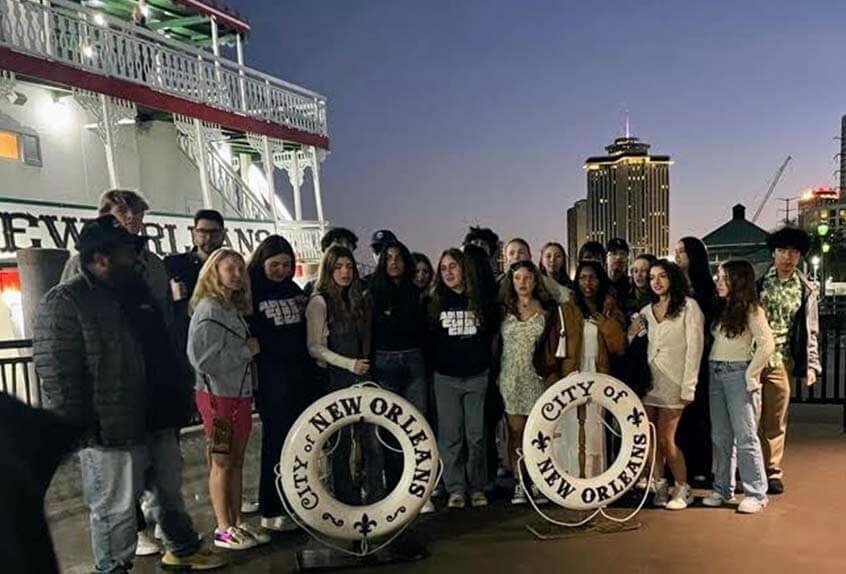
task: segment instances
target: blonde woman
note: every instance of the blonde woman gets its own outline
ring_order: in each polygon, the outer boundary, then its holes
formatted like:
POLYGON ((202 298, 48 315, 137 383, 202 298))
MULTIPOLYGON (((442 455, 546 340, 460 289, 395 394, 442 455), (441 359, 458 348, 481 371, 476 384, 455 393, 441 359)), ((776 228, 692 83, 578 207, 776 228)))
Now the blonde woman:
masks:
POLYGON ((191 302, 192 315, 189 328, 187 350, 188 358, 196 372, 196 402, 208 440, 210 465, 209 492, 217 523, 214 538, 214 546, 234 550, 243 550, 271 540, 266 534, 249 529, 239 522, 242 491, 242 469, 245 449, 251 430, 251 414, 253 383, 253 358, 259 351, 258 341, 251 336, 244 317, 252 311, 250 282, 243 257, 232 249, 219 249, 208 258, 202 268, 191 302))

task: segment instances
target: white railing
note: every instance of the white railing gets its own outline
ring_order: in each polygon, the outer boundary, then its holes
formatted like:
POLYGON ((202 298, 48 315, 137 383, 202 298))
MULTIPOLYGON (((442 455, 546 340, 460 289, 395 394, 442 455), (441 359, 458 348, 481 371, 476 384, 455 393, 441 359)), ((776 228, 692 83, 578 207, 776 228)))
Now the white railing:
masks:
POLYGON ((279 233, 287 239, 291 244, 299 262, 309 264, 315 264, 319 263, 322 255, 320 244, 325 228, 325 222, 309 221, 285 221, 278 224, 279 233))
POLYGON ((12 50, 52 60, 91 72, 137 83, 158 91, 246 116, 322 136, 327 135, 325 98, 318 94, 247 67, 192 47, 124 21, 100 14, 86 7, 64 0, 50 0, 46 5, 34 0, 0 0, 0 44, 12 50))

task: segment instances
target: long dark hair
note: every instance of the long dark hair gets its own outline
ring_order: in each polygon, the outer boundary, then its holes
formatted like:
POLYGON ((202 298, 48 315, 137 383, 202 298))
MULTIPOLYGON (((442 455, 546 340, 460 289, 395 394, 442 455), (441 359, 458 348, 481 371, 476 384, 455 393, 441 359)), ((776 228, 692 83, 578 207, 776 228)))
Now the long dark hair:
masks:
POLYGON ((364 292, 353 253, 345 247, 333 245, 327 249, 321 260, 318 279, 314 289, 315 294, 322 295, 326 300, 329 320, 337 320, 343 322, 350 321, 354 322, 366 317, 368 307, 364 292), (352 262, 353 274, 353 280, 350 286, 344 289, 337 285, 333 279, 334 268, 338 260, 345 258, 352 262))
POLYGON ((264 270, 264 264, 266 260, 280 254, 286 254, 291 257, 292 273, 292 279, 296 269, 296 258, 292 247, 288 240, 279 235, 270 235, 261 242, 254 252, 249 262, 248 269, 252 286, 256 290, 261 288, 269 283, 264 270))
POLYGON ((575 277, 574 286, 574 295, 575 301, 582 313, 584 317, 590 317, 594 311, 602 312, 609 289, 609 281, 606 273, 600 262, 593 260, 583 260, 578 263, 575 277), (587 300, 581 288, 579 279, 582 271, 586 269, 592 270, 599 282, 599 287, 595 296, 596 310, 591 310, 587 300))
MULTIPOLYGON (((686 299, 690 294, 690 290, 687 278, 682 270, 676 263, 663 259, 659 259, 650 266, 650 278, 652 269, 657 267, 662 269, 666 273, 670 283, 668 293, 669 297, 669 301, 666 318, 673 318, 679 315, 686 305, 686 299)), ((650 289, 650 297, 654 304, 659 300, 658 295, 650 289)))
POLYGON ((543 278, 538 267, 532 261, 519 261, 511 265, 501 286, 500 291, 500 299, 504 306, 505 313, 518 316, 517 304, 518 296, 513 284, 514 274, 521 269, 527 269, 531 271, 535 281, 535 285, 531 297, 538 300, 543 308, 548 308, 555 303, 552 297, 543 284, 543 278))
POLYGON ((414 261, 415 271, 418 264, 423 263, 428 269, 430 276, 430 283, 425 289, 427 292, 431 285, 434 281, 435 276, 435 272, 431 262, 427 255, 423 253, 419 252, 413 252, 412 257, 414 261))
POLYGON ((435 284, 432 290, 432 295, 429 301, 429 320, 434 324, 439 320, 443 299, 451 289, 444 283, 440 269, 444 258, 448 256, 456 261, 461 268, 465 293, 468 299, 468 310, 473 311, 476 315, 481 325, 485 325, 488 319, 485 305, 480 292, 475 266, 470 263, 462 251, 456 248, 449 248, 442 253, 438 261, 435 284))
POLYGON ((716 288, 710 268, 707 248, 701 240, 695 237, 687 236, 680 240, 684 247, 689 263, 687 274, 689 278, 693 297, 700 306, 706 317, 712 316, 716 294, 716 288))
POLYGON ((391 242, 384 245, 379 257, 376 268, 370 280, 370 285, 374 295, 384 293, 390 288, 393 283, 393 279, 387 275, 388 250, 392 249, 396 249, 400 252, 400 256, 403 261, 404 269, 402 274, 399 279, 400 285, 405 286, 412 284, 415 272, 415 262, 408 248, 400 242, 391 242))
POLYGON ((538 266, 542 275, 552 277, 558 284, 572 288, 573 282, 567 273, 568 263, 568 256, 566 251, 562 244, 555 242, 548 242, 540 249, 540 258, 538 266), (557 273, 547 269, 543 262, 543 254, 550 247, 559 249, 563 256, 563 262, 561 268, 557 273))
POLYGON ((726 298, 719 297, 716 304, 715 323, 728 338, 733 338, 742 334, 747 328, 749 314, 760 307, 760 301, 756 286, 754 270, 750 262, 743 260, 732 260, 724 263, 720 266, 725 273, 729 288, 726 298))

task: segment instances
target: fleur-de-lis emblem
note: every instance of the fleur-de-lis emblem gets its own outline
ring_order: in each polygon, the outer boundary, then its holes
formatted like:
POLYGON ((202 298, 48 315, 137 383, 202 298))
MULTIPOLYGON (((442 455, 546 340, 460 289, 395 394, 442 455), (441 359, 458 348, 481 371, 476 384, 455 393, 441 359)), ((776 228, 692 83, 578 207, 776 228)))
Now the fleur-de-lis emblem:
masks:
POLYGON ((536 446, 543 454, 551 441, 551 438, 545 435, 539 430, 537 437, 531 441, 531 444, 536 446))
POLYGON ((362 516, 360 521, 354 523, 354 528, 356 529, 365 537, 372 531, 372 527, 376 526, 377 522, 373 520, 365 513, 362 516))
POLYGON ((640 426, 644 416, 644 414, 641 410, 640 412, 636 407, 632 409, 632 413, 627 416, 627 420, 631 422, 638 427, 640 426))

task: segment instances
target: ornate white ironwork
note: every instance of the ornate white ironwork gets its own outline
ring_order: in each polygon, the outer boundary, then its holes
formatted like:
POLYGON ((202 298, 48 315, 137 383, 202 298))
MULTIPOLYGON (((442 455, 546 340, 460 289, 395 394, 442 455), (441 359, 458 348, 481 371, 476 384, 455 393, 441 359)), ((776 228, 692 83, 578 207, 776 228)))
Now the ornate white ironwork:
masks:
POLYGON ((201 51, 161 35, 114 18, 105 17, 105 25, 94 24, 95 12, 79 4, 63 0, 51 0, 47 5, 29 0, 0 0, 0 44, 12 50, 60 62, 77 68, 143 85, 155 90, 243 115, 323 136, 327 135, 325 98, 318 94, 210 53, 201 51))
MULTIPOLYGON (((109 107, 109 117, 111 125, 113 144, 117 144, 126 132, 126 126, 134 123, 138 111, 134 103, 126 100, 105 96, 106 103, 109 107)), ((101 95, 90 91, 74 89, 73 94, 74 99, 95 121, 96 125, 95 130, 100 140, 106 145, 106 136, 101 95)))
POLYGON ((174 115, 174 124, 177 129, 178 145, 196 165, 198 158, 198 149, 204 149, 207 173, 210 185, 219 193, 226 203, 230 207, 243 218, 255 220, 272 220, 271 210, 266 200, 258 195, 220 155, 215 149, 211 142, 226 140, 219 126, 203 122, 201 132, 203 141, 198 145, 193 120, 184 116, 174 115))
POLYGON ((12 94, 16 85, 16 79, 14 73, 0 69, 0 98, 6 98, 10 94, 12 94))

